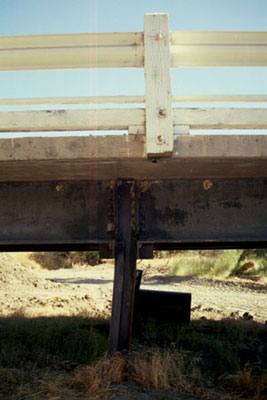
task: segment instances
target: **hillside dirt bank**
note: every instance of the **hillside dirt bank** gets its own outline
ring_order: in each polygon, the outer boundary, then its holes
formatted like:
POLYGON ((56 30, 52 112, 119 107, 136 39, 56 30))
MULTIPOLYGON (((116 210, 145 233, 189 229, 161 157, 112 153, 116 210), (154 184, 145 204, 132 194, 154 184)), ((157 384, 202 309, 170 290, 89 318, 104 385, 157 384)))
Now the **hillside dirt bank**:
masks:
MULTIPOLYGON (((9 315, 15 312, 22 312, 26 315, 31 316, 49 315, 50 316, 86 313, 90 315, 110 315, 112 296, 114 268, 113 263, 106 263, 95 266, 79 266, 69 269, 47 270, 38 268, 25 254, 17 253, 0 253, 0 315, 9 315), (23 267, 20 262, 28 267, 23 267)), ((155 260, 148 262, 138 261, 138 268, 143 270, 142 287, 148 289, 184 292, 192 293, 191 319, 198 319, 202 317, 215 319, 230 318, 240 318, 246 313, 252 315, 254 320, 263 323, 267 320, 267 282, 255 282, 238 278, 226 280, 190 277, 180 277, 171 274, 168 266, 164 265, 164 260, 155 260)))

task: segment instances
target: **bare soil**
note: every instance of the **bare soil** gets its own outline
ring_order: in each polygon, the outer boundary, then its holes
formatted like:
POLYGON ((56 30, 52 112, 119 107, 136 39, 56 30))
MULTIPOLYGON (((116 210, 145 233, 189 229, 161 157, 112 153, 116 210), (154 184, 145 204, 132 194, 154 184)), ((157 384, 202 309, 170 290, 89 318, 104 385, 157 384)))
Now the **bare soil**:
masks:
MULTIPOLYGON (((29 254, 21 253, 0 253, 0 315, 9 315, 19 311, 29 316, 42 316, 71 315, 85 313, 92 315, 110 315, 112 298, 114 267, 113 263, 108 262, 95 266, 75 266, 70 269, 47 270, 41 268, 29 258, 29 254)), ((191 277, 181 277, 172 275, 166 261, 157 259, 149 262, 139 261, 138 268, 143 270, 142 287, 148 289, 184 292, 192 293, 191 319, 208 318, 206 319, 241 318, 250 314, 256 322, 264 323, 267 319, 267 282, 256 282, 239 278, 231 279, 214 279, 191 277)))

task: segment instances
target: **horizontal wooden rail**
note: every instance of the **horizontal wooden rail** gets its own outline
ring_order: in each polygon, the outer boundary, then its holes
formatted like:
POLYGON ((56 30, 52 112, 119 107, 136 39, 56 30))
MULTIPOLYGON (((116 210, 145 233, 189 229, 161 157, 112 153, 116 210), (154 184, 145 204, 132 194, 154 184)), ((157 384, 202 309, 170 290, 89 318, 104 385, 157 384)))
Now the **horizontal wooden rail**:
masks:
POLYGON ((196 102, 267 102, 267 94, 257 95, 183 95, 173 96, 171 92, 170 67, 222 67, 229 66, 240 67, 249 66, 258 67, 267 66, 267 32, 169 31, 167 13, 145 14, 144 32, 45 35, 0 37, 0 71, 96 68, 145 68, 145 96, 96 96, 67 98, 5 99, 0 100, 0 107, 58 105, 59 110, 0 111, 0 132, 82 131, 127 130, 131 134, 146 135, 146 150, 148 155, 168 157, 173 153, 174 135, 185 135, 194 129, 267 129, 267 108, 216 108, 173 108, 171 103, 196 102), (115 109, 70 109, 63 105, 100 104, 133 104, 145 102, 145 109, 119 107, 115 109))
POLYGON ((171 57, 172 67, 215 67, 232 66, 236 67, 251 66, 267 66, 267 32, 253 32, 231 31, 226 32, 222 31, 175 31, 170 33, 171 51, 171 57))
POLYGON ((197 109, 183 108, 185 109, 174 108, 174 125, 189 125, 191 129, 267 129, 267 109, 249 108, 201 108, 197 109))
MULTIPOLYGON (((127 130, 131 127, 142 127, 141 132, 145 131, 145 109, 103 109, 95 110, 87 109, 79 110, 75 109, 67 110, 16 111, 0 112, 0 132, 6 132, 71 131, 92 130, 127 130)), ((173 108, 173 126, 189 126, 190 129, 267 129, 267 109, 249 108, 173 108)))
POLYGON ((239 45, 205 45, 201 46, 193 45, 177 45, 175 46, 171 46, 171 66, 174 67, 263 67, 267 65, 267 45, 249 45, 245 46, 239 45))
POLYGON ((4 71, 11 70, 68 69, 114 67, 140 67, 144 64, 143 57, 143 33, 99 33, 97 34, 76 34, 56 35, 22 36, 0 37, 0 70, 4 71))
POLYGON ((170 39, 171 45, 196 45, 200 46, 205 45, 211 45, 222 46, 229 45, 233 46, 240 45, 244 46, 251 45, 267 45, 267 32, 265 31, 252 32, 246 31, 170 31, 170 39))
MULTIPOLYGON (((105 96, 71 97, 60 97, 38 98, 20 98, 0 99, 0 107, 13 106, 32 106, 55 105, 71 105, 94 104, 126 104, 145 103, 145 96, 132 96, 105 96)), ((171 100, 178 103, 207 102, 267 102, 267 95, 244 95, 240 94, 232 95, 215 95, 212 94, 208 95, 174 95, 171 100)))
POLYGON ((8 36, 0 36, 0 50, 14 50, 37 49, 37 48, 46 50, 48 48, 72 48, 112 46, 132 46, 143 45, 143 33, 139 32, 118 32, 114 33, 95 33, 73 34, 58 34, 36 35, 8 36))
MULTIPOLYGON (((5 99, 0 99, 0 106, 27 106, 50 105, 71 105, 94 104, 124 104, 145 103, 145 96, 132 96, 99 96, 77 97, 62 97, 40 98, 27 98, 5 99)), ((267 102, 267 95, 266 100, 267 102)))
MULTIPOLYGON (((48 35, 32 36, 14 36, 0 37, 0 70, 4 71, 21 70, 46 69, 112 68, 135 67, 142 68, 144 64, 144 34, 140 31, 130 33, 109 33, 87 34, 48 35)), ((267 32, 198 32, 176 31, 170 33, 170 45, 171 67, 230 66, 267 66, 267 32)))
POLYGON ((130 125, 144 125, 145 119, 145 109, 104 109, 94 110, 68 110, 22 111, 14 112, 10 111, 6 112, 0 112, 0 131, 5 132, 53 131, 69 131, 92 130, 127 130, 130 125))
POLYGON ((267 102, 267 95, 263 94, 262 95, 250 94, 236 94, 234 95, 230 94, 220 95, 212 94, 208 94, 206 95, 174 95, 173 98, 173 102, 179 102, 183 103, 184 102, 267 102))

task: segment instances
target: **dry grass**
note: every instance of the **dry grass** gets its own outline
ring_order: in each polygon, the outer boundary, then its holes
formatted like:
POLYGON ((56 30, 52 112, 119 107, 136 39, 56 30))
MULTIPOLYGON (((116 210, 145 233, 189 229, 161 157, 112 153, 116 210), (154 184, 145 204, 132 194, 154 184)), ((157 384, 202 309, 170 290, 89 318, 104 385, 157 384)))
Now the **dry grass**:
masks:
POLYGON ((73 372, 62 371, 54 372, 50 369, 46 370, 34 369, 25 376, 25 371, 1 369, 1 376, 6 375, 5 382, 6 390, 4 391, 7 395, 3 398, 13 400, 31 399, 36 400, 59 400, 112 399, 119 393, 129 394, 134 383, 135 387, 134 394, 139 393, 138 387, 145 393, 161 393, 161 397, 170 392, 174 392, 205 399, 236 400, 265 400, 267 392, 267 372, 259 374, 253 368, 248 368, 235 375, 225 377, 221 379, 222 386, 214 388, 209 384, 200 371, 197 358, 193 358, 189 353, 168 350, 162 351, 157 349, 141 351, 141 353, 121 354, 111 358, 105 357, 90 365, 76 368, 73 372), (12 395, 8 388, 12 388, 15 379, 18 385, 12 395))
POLYGON ((211 387, 199 369, 198 360, 187 353, 168 350, 162 351, 155 349, 153 350, 146 350, 140 353, 132 353, 128 355, 120 355, 110 358, 105 358, 98 361, 93 365, 80 368, 76 370, 72 383, 72 387, 90 399, 113 398, 112 395, 116 388, 124 383, 124 388, 131 382, 136 382, 142 390, 149 391, 170 391, 193 396, 198 396, 204 399, 223 399, 232 400, 236 399, 265 400, 267 397, 267 371, 258 375, 252 368, 248 368, 235 375, 229 376, 222 378, 222 389, 211 387))
POLYGON ((112 384, 118 384, 122 383, 125 379, 127 375, 127 360, 126 356, 122 355, 118 355, 111 358, 104 358, 98 361, 92 365, 82 367, 76 370, 73 380, 73 386, 80 391, 91 396, 95 396, 98 394, 108 390, 109 386, 112 384))
POLYGON ((72 263, 70 257, 69 257, 67 252, 36 252, 30 254, 29 259, 33 261, 41 266, 41 268, 52 270, 54 270, 64 268, 72 268, 72 263))
POLYGON ((251 400, 267 400, 267 370, 258 374, 255 368, 247 367, 247 368, 235 375, 229 376, 226 378, 227 382, 231 389, 232 389, 246 398, 248 398, 251 400))
POLYGON ((173 352, 169 350, 161 351, 156 349, 152 351, 145 351, 141 353, 132 353, 128 355, 118 355, 114 357, 101 359, 93 365, 79 368, 75 373, 73 380, 73 387, 91 398, 97 398, 104 393, 111 393, 114 385, 120 385, 124 382, 136 382, 143 390, 167 390, 190 394, 195 394, 199 395, 205 392, 206 398, 209 398, 209 389, 203 389, 203 378, 199 370, 196 366, 198 360, 190 357, 186 354, 181 352, 173 352))
POLYGON ((201 382, 201 376, 198 369, 196 368, 197 360, 189 357, 188 354, 181 352, 172 352, 168 349, 163 352, 159 350, 155 350, 136 354, 133 361, 131 361, 129 365, 130 377, 133 379, 143 388, 151 390, 171 390, 180 391, 184 393, 191 393, 195 392, 194 385, 197 381, 201 382))

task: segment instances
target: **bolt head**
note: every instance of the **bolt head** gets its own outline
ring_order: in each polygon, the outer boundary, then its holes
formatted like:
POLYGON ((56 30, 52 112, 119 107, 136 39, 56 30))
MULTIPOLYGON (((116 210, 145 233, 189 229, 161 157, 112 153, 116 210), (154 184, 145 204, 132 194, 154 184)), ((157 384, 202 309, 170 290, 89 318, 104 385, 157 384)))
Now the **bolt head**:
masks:
POLYGON ((162 108, 160 108, 158 112, 159 117, 164 118, 166 117, 166 109, 162 108))
POLYGON ((164 36, 163 35, 160 31, 155 37, 155 40, 160 41, 158 40, 162 40, 164 36))
POLYGON ((159 135, 158 137, 157 135, 157 144, 163 144, 165 141, 165 139, 163 135, 159 135))

